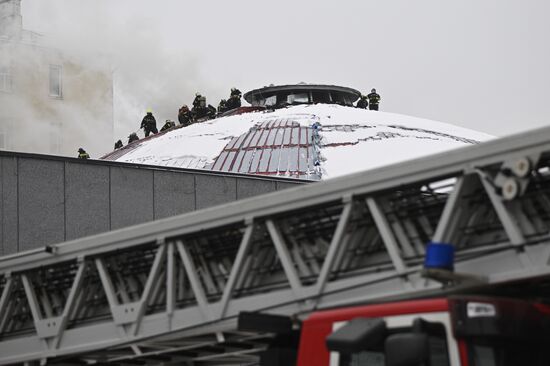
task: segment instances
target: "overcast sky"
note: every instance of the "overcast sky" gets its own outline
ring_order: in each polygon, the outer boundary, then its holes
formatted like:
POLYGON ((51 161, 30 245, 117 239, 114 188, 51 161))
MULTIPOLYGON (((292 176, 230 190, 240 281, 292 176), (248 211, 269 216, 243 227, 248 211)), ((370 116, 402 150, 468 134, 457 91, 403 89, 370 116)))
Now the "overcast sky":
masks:
POLYGON ((176 118, 178 108, 184 103, 190 104, 196 91, 206 94, 208 102, 216 106, 221 98, 226 98, 233 85, 244 91, 270 84, 296 83, 302 81, 350 86, 366 92, 375 86, 382 96, 381 110, 427 118, 455 124, 500 136, 550 124, 550 0, 467 0, 319 1, 279 0, 275 1, 241 0, 224 1, 138 0, 22 0, 24 28, 44 34, 61 47, 93 55, 98 51, 111 57, 115 74, 115 133, 121 136, 137 128, 146 108, 152 107, 160 120, 176 118))

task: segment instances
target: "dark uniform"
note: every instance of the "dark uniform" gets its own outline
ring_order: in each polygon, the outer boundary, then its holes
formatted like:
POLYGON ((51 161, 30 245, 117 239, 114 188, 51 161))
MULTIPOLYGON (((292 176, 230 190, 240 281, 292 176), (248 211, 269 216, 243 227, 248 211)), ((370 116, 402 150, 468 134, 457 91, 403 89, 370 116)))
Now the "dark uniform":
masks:
POLYGON ((356 105, 356 108, 367 109, 369 102, 368 104, 367 96, 362 95, 356 105))
POLYGON ((226 105, 227 110, 231 110, 237 108, 239 108, 241 105, 241 99, 240 95, 233 95, 227 100, 226 105))
POLYGON ((206 117, 209 115, 209 110, 206 104, 206 97, 202 96, 201 95, 197 93, 194 101, 193 102, 193 107, 191 111, 192 113, 193 119, 195 120, 206 117))
POLYGON ((185 127, 191 125, 193 122, 193 117, 187 105, 184 105, 179 109, 178 114, 178 119, 179 123, 185 127))
POLYGON ((221 100, 218 106, 217 110, 218 114, 221 114, 227 111, 227 101, 225 99, 221 99, 221 100))
POLYGON ((209 119, 212 119, 216 118, 216 108, 213 106, 209 104, 207 108, 207 115, 209 119))
POLYGON ((235 95, 240 97, 242 94, 240 90, 236 88, 232 88, 231 91, 230 96, 234 96, 235 95))
POLYGON ((78 151, 78 158, 81 159, 89 159, 90 157, 88 153, 82 148, 79 148, 78 151))
POLYGON ((146 116, 143 119, 140 128, 144 128, 145 136, 146 137, 148 137, 150 133, 156 134, 158 131, 156 125, 156 120, 152 114, 152 112, 147 112, 146 116))
POLYGON ((379 102, 381 98, 379 94, 376 93, 376 89, 372 89, 370 94, 367 95, 367 97, 369 101, 369 110, 374 110, 378 111, 379 107, 379 102))
POLYGON ((121 140, 119 139, 115 144, 114 148, 115 150, 120 148, 123 147, 123 144, 121 140))
POLYGON ((165 124, 163 126, 160 131, 165 131, 173 127, 175 127, 175 123, 174 122, 170 120, 166 120, 165 124))
POLYGON ((193 103, 193 109, 199 108, 201 105, 201 100, 204 98, 205 101, 205 98, 199 93, 196 93, 195 96, 193 103))
POLYGON ((140 140, 139 139, 139 138, 135 132, 131 133, 128 137, 128 144, 132 143, 132 142, 140 140))
POLYGON ((232 88, 231 90, 230 97, 227 101, 226 104, 226 110, 230 110, 241 107, 241 94, 240 90, 236 88, 232 88))

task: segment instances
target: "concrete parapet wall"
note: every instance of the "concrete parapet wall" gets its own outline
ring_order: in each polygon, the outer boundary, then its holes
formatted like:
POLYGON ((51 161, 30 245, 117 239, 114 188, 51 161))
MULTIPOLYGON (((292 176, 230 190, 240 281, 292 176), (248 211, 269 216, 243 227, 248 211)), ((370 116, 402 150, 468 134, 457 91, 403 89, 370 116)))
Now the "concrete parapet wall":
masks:
POLYGON ((261 177, 183 169, 166 168, 95 160, 83 161, 78 159, 0 151, 0 256, 36 248, 49 244, 65 241, 213 206, 291 187, 305 182, 290 179, 261 177))

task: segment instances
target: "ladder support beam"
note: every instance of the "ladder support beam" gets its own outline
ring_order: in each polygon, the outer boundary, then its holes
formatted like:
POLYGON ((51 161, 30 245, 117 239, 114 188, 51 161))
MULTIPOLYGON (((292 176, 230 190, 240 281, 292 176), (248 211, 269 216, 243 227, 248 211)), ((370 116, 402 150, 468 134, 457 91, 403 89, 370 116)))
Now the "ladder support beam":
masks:
POLYGON ((381 237, 397 273, 403 274, 407 271, 407 267, 400 254, 398 243, 385 216, 374 198, 368 197, 366 200, 367 205, 379 231, 381 237))
POLYGON ((266 220, 266 226, 270 235, 284 270, 287 278, 294 293, 296 297, 300 296, 300 291, 302 287, 298 274, 294 265, 292 261, 290 253, 285 243, 282 235, 279 229, 276 225, 273 220, 269 219, 270 220, 266 220))
POLYGON ((341 250, 342 239, 343 237, 350 218, 353 206, 353 201, 349 198, 344 206, 336 228, 328 251, 324 262, 316 285, 317 287, 316 291, 319 296, 324 289, 336 257, 339 250, 341 250))
POLYGON ((64 332, 69 320, 69 318, 74 309, 77 297, 78 292, 81 288, 84 278, 84 274, 87 264, 83 259, 79 264, 79 266, 76 274, 62 314, 61 319, 57 333, 53 343, 53 348, 58 348, 63 336, 63 332, 64 332))
POLYGON ((205 320, 211 320, 210 312, 206 295, 204 288, 201 283, 195 264, 188 250, 184 245, 183 241, 179 240, 176 243, 177 248, 183 262, 187 277, 189 280, 199 307, 203 316, 205 320))
POLYGON ((254 223, 250 222, 246 228, 241 242, 232 268, 223 293, 220 306, 219 314, 218 318, 223 318, 226 311, 227 305, 231 296, 233 292, 234 288, 239 276, 243 275, 242 270, 244 260, 249 248, 252 241, 252 237, 254 229, 254 223))

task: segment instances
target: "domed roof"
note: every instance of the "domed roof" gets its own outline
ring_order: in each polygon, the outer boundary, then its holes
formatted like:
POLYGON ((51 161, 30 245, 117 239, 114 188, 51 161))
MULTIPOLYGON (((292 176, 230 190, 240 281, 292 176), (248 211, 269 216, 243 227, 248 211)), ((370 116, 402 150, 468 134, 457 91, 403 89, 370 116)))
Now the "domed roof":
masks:
POLYGON ((493 138, 486 134, 444 123, 391 113, 361 109, 331 104, 295 105, 273 111, 260 111, 218 118, 186 127, 177 127, 163 133, 140 140, 106 155, 102 159, 143 164, 289 177, 315 180, 326 179, 416 158, 478 143, 493 138))

